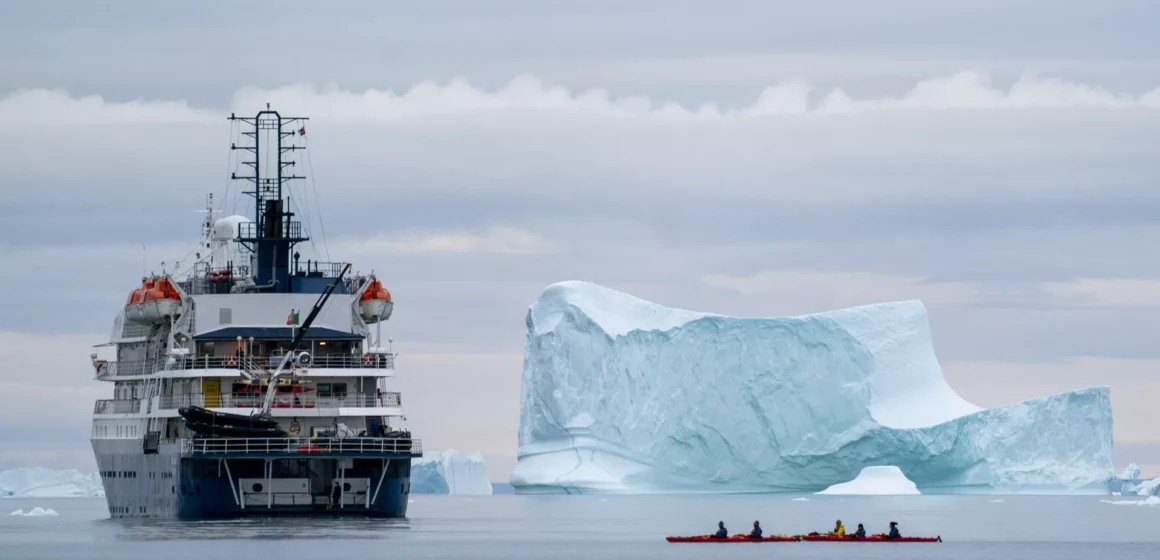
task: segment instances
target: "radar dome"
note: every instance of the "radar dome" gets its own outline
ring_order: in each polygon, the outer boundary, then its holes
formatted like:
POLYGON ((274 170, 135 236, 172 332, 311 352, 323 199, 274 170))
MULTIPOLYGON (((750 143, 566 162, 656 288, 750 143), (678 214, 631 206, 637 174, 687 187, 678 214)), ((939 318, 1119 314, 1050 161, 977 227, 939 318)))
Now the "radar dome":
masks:
POLYGON ((237 215, 232 215, 217 220, 214 225, 213 236, 216 241, 230 241, 234 239, 238 236, 238 224, 253 222, 248 217, 237 215))

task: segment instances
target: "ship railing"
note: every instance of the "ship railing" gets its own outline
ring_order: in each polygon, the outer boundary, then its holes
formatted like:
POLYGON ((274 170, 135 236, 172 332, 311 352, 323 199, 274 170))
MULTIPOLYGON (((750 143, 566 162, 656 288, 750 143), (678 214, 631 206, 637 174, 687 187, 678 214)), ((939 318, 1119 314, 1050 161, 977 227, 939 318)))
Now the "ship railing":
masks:
MULTIPOLYGON (((243 369, 247 366, 251 369, 261 368, 276 369, 283 360, 283 356, 211 356, 177 357, 168 369, 190 370, 195 369, 243 369)), ((325 354, 311 356, 310 368, 361 369, 393 369, 395 357, 391 354, 325 354)))
POLYGON ((291 269, 291 274, 299 276, 307 276, 331 278, 336 278, 342 270, 346 263, 332 262, 324 262, 307 260, 297 262, 291 269))
MULTIPOLYGON (((106 372, 101 375, 122 376, 150 375, 163 370, 234 369, 251 371, 257 369, 276 369, 282 360, 282 356, 195 356, 193 357, 176 357, 172 359, 124 361, 108 362, 106 372)), ((383 354, 336 354, 312 356, 312 362, 307 369, 331 368, 336 369, 394 369, 394 355, 387 353, 383 354)))
POLYGON ((141 399, 104 399, 95 401, 94 414, 132 414, 139 413, 141 409, 141 399))
POLYGON ((266 438, 216 438, 185 439, 181 440, 182 452, 184 456, 199 455, 328 454, 422 454, 421 440, 410 438, 384 438, 364 437, 342 438, 308 437, 266 438))
MULTIPOLYGON (((245 504, 247 508, 263 508, 271 506, 326 506, 332 504, 329 493, 312 494, 297 492, 282 492, 260 493, 246 492, 242 494, 245 498, 245 504)), ((346 493, 341 494, 341 502, 346 507, 366 507, 366 490, 346 493)))
MULTIPOLYGON (((397 408, 401 406, 401 394, 396 392, 384 392, 380 393, 350 393, 340 396, 320 396, 309 393, 279 393, 275 398, 274 409, 291 408, 397 408)), ((260 394, 237 395, 233 394, 216 394, 190 393, 190 394, 161 395, 159 409, 170 410, 188 406, 196 406, 206 408, 228 408, 259 409, 263 407, 264 395, 260 394)))

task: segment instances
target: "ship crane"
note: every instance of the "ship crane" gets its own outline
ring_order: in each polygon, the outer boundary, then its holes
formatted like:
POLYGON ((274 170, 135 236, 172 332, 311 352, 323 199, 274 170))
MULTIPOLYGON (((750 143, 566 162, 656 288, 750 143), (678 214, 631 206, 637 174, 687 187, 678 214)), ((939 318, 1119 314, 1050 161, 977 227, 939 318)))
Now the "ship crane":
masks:
MULTIPOLYGON (((323 292, 309 314, 297 330, 288 350, 284 355, 278 367, 270 376, 266 394, 261 411, 257 416, 269 418, 276 395, 276 386, 278 379, 289 364, 296 359, 294 353, 310 327, 345 274, 351 267, 351 263, 345 263, 342 269, 334 280, 327 287, 323 292)), ((303 356, 309 361, 309 354, 304 352, 303 356)))

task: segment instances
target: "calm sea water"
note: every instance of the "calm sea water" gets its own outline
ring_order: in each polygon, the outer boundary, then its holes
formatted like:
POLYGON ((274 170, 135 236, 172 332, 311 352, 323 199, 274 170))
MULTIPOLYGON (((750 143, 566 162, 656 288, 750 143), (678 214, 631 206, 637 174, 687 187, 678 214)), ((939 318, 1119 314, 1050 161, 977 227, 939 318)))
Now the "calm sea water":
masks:
POLYGON ((388 558, 571 559, 615 558, 700 559, 715 558, 892 559, 962 559, 1021 558, 1139 560, 1160 558, 1160 507, 1113 505, 1101 501, 1122 498, 951 496, 863 497, 809 496, 806 502, 792 496, 493 496, 413 496, 408 519, 389 521, 316 519, 306 520, 247 520, 218 522, 126 521, 108 519, 103 499, 0 499, 0 559, 114 559, 121 560, 257 558, 388 558), (744 530, 759 518, 767 532, 801 533, 827 530, 840 517, 851 530, 860 521, 872 532, 884 530, 889 521, 898 521, 906 535, 942 535, 945 543, 889 544, 803 543, 710 545, 666 543, 665 535, 709 533, 721 519, 732 532, 744 530), (8 512, 40 506, 58 511, 57 517, 13 517, 8 512))

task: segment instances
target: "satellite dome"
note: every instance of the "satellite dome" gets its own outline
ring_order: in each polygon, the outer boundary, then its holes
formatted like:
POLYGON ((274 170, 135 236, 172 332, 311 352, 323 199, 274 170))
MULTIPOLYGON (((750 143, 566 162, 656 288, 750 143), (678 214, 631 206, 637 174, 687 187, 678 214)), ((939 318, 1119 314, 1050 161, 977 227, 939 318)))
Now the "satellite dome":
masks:
POLYGON ((239 215, 232 215, 217 220, 214 225, 213 236, 216 241, 230 241, 234 239, 238 236, 238 224, 253 222, 249 218, 239 215))

